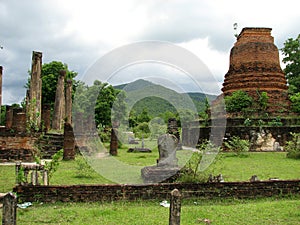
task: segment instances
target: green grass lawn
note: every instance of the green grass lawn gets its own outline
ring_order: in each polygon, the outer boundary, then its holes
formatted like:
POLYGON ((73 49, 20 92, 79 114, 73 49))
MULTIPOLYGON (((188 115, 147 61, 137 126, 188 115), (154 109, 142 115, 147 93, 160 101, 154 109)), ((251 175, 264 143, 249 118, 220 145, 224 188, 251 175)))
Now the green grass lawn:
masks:
MULTIPOLYGON (((32 224, 58 224, 62 225, 73 224, 90 224, 113 225, 117 224, 128 225, 163 225, 168 224, 169 214, 169 208, 165 208, 159 205, 159 200, 155 201, 116 202, 106 203, 61 203, 49 204, 35 203, 30 207, 26 209, 17 209, 17 224, 31 225, 32 224)), ((270 224, 274 225, 287 224, 300 224, 300 198, 295 197, 290 199, 274 199, 270 198, 266 199, 248 200, 204 200, 195 199, 191 200, 183 200, 181 211, 181 224, 185 225, 204 224, 203 219, 209 219, 214 224, 218 224, 222 225, 227 224, 270 224)))
MULTIPOLYGON (((159 202, 164 199, 153 201, 148 201, 97 203, 59 203, 51 204, 33 203, 33 206, 26 209, 18 209, 17 216, 17 224, 120 224, 124 225, 128 224, 133 225, 149 224, 150 225, 168 224, 169 209, 160 206, 159 202)), ((188 200, 183 200, 181 212, 181 224, 204 224, 203 219, 209 219, 215 224, 300 224, 300 196, 293 196, 295 197, 281 199, 270 198, 251 200, 221 199, 209 200, 198 199, 188 200)), ((282 152, 262 152, 260 153, 249 153, 248 157, 235 157, 230 153, 220 153, 208 170, 216 175, 222 173, 226 181, 248 181, 251 176, 255 174, 262 180, 268 180, 269 178, 292 179, 300 179, 300 161, 292 159, 286 158, 286 153, 282 152)), ((90 184, 95 184, 114 183, 94 171, 89 173, 90 177, 78 176, 79 172, 75 161, 61 161, 59 168, 50 180, 50 184, 57 185, 90 184)), ((157 148, 152 148, 152 153, 127 153, 126 145, 123 149, 119 149, 118 156, 112 158, 125 164, 142 167, 155 164, 158 157, 158 153, 157 148)), ((0 192, 4 192, 11 191, 15 183, 15 166, 1 166, 0 167, 0 192)), ((190 156, 189 151, 178 151, 178 156, 182 162, 190 156)), ((106 166, 113 170, 115 165, 109 165, 109 162, 106 166)), ((0 210, 0 220, 2 215, 2 210, 0 210)), ((128 171, 123 171, 125 175, 128 171)))
MULTIPOLYGON (((258 153, 249 153, 248 157, 235 157, 230 153, 221 153, 216 157, 215 162, 207 169, 215 175, 221 173, 226 181, 248 181, 253 174, 257 175, 260 180, 268 180, 269 178, 290 179, 300 179, 300 161, 298 160, 286 158, 286 153, 282 152, 262 152, 258 153)), ((57 185, 88 184, 94 184, 115 183, 95 172, 90 172, 90 177, 78 176, 78 172, 76 161, 61 161, 59 168, 54 174, 50 181, 50 184, 57 185)), ((134 174, 130 174, 131 171, 123 170, 119 168, 119 172, 122 176, 136 176, 131 179, 141 183, 140 176, 140 172, 139 168, 149 165, 154 165, 158 156, 157 149, 154 149, 152 153, 127 153, 127 149, 120 149, 118 157, 112 157, 112 160, 125 163, 123 165, 133 165, 138 166, 134 174)), ((14 166, 2 166, 0 168, 0 192, 4 192, 11 191, 15 183, 15 170, 14 166)), ((113 171, 118 170, 117 166, 109 161, 105 165, 105 161, 101 161, 101 164, 95 164, 95 168, 101 171, 100 165, 108 171, 113 171)), ((189 153, 185 150, 183 151, 178 151, 178 155, 188 155, 189 153)), ((184 158, 184 156, 179 157, 184 158)), ((101 173, 102 175, 106 173, 101 173)))

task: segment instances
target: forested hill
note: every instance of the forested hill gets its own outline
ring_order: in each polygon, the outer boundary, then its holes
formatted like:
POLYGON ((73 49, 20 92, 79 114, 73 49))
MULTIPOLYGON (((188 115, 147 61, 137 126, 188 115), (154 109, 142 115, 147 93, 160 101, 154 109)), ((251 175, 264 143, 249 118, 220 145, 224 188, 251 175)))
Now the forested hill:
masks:
POLYGON ((175 113, 177 108, 177 110, 189 108, 191 102, 194 104, 198 112, 203 111, 205 106, 205 98, 207 97, 210 102, 217 97, 213 95, 206 95, 203 93, 194 93, 196 92, 188 93, 179 93, 175 91, 160 85, 144 80, 140 79, 130 83, 114 86, 114 88, 126 91, 127 101, 128 105, 134 105, 132 109, 133 109, 138 113, 142 112, 143 109, 146 108, 150 116, 154 117, 159 115, 168 111, 175 113), (169 101, 165 99, 171 99, 173 104, 169 101), (142 100, 135 102, 137 98, 142 100))

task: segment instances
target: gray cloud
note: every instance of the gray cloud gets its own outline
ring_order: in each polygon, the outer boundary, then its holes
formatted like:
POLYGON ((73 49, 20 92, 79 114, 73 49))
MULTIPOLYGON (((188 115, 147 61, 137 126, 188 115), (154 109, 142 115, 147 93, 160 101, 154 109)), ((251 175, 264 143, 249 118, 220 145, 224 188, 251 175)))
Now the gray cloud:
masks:
MULTIPOLYGON (((78 72, 80 77, 96 59, 122 44, 127 44, 134 41, 149 40, 167 41, 178 44, 201 38, 208 38, 211 49, 227 54, 229 59, 229 51, 235 41, 234 36, 233 23, 239 23, 239 31, 245 26, 267 26, 273 28, 272 34, 278 47, 282 47, 285 40, 291 37, 295 38, 298 34, 300 29, 298 22, 300 18, 297 7, 291 8, 290 5, 294 5, 292 0, 288 0, 283 4, 272 3, 272 7, 264 8, 267 4, 262 2, 259 7, 254 7, 259 1, 247 3, 228 1, 204 1, 192 0, 182 1, 178 0, 166 1, 133 1, 132 7, 123 15, 129 16, 135 14, 130 12, 138 12, 141 7, 143 17, 134 19, 128 21, 142 20, 142 28, 133 34, 122 36, 122 32, 115 32, 124 26, 122 19, 112 12, 107 14, 103 17, 95 10, 92 15, 84 20, 88 24, 74 25, 70 27, 73 17, 77 16, 77 21, 83 17, 79 7, 79 12, 71 12, 68 4, 78 4, 78 2, 71 2, 46 0, 42 1, 30 0, 23 1, 15 0, 1 0, 0 5, 0 44, 5 48, 0 51, 0 65, 4 66, 3 83, 3 104, 9 104, 20 101, 26 95, 23 87, 26 83, 28 76, 27 72, 31 66, 32 50, 43 51, 43 63, 54 61, 61 61, 67 64, 71 70, 78 72), (107 22, 105 27, 91 27, 95 32, 84 34, 80 26, 89 26, 89 21, 101 20, 107 22), (120 35, 120 42, 109 41, 109 36, 120 35), (87 36, 95 35, 95 41, 87 41, 87 36), (109 25, 112 19, 114 26, 109 25), (256 14, 250 13, 255 9, 256 14), (106 35, 111 31, 112 35, 106 35)), ((110 3, 104 1, 97 4, 104 12, 107 6, 110 10, 114 8, 110 4, 114 4, 117 8, 117 2, 110 3)), ((82 6, 96 4, 91 1, 85 1, 82 6)), ((86 7, 81 11, 86 14, 86 7)), ((214 67, 219 67, 219 61, 214 67)), ((218 78, 223 75, 217 74, 218 78)), ((98 23, 91 23, 95 26, 98 23)))

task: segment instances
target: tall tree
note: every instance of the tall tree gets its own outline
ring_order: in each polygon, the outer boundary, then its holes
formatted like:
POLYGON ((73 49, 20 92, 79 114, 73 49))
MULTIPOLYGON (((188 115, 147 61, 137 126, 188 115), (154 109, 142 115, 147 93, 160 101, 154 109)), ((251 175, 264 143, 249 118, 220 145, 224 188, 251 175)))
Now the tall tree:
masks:
MULTIPOLYGON (((68 68, 67 64, 63 64, 62 62, 55 61, 51 61, 53 62, 43 64, 42 67, 42 71, 41 75, 42 79, 42 104, 50 104, 52 109, 53 108, 55 100, 55 96, 58 78, 61 70, 66 70, 66 75, 65 84, 69 78, 73 81, 73 92, 74 94, 77 84, 78 86, 78 80, 77 82, 74 78, 77 76, 77 72, 71 71, 68 68)), ((29 78, 26 85, 25 84, 25 88, 29 89, 30 85, 30 78, 29 78)), ((31 71, 29 71, 29 74, 31 74, 31 71)))
POLYGON ((49 104, 53 105, 55 101, 55 96, 57 83, 59 75, 61 70, 66 70, 66 74, 65 83, 70 78, 73 82, 74 89, 76 86, 76 82, 74 79, 77 75, 77 73, 69 70, 67 64, 63 64, 62 62, 53 61, 47 64, 43 64, 42 69, 42 104, 49 104))
POLYGON ((281 50, 284 56, 283 61, 286 65, 284 71, 286 75, 288 81, 290 94, 291 93, 292 94, 299 92, 300 92, 300 33, 297 38, 293 39, 294 38, 290 38, 284 43, 284 47, 281 50))
POLYGON ((73 106, 75 112, 82 112, 86 116, 93 115, 90 113, 94 112, 95 120, 97 126, 99 125, 102 127, 111 127, 113 118, 119 122, 121 122, 124 118, 126 114, 126 105, 124 100, 125 96, 124 92, 116 89, 107 83, 102 83, 101 81, 95 80, 92 86, 88 86, 81 82, 76 89, 76 97, 73 106))

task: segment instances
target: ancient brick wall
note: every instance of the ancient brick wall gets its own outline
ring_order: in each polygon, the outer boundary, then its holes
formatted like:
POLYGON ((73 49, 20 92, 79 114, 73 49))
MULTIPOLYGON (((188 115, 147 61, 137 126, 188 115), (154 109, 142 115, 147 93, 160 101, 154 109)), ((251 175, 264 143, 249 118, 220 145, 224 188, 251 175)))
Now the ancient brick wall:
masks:
MULTIPOLYGON (((227 118, 226 123, 225 132, 223 133, 221 132, 217 138, 218 132, 218 127, 214 127, 214 137, 220 140, 227 139, 231 137, 236 136, 251 141, 252 135, 253 137, 253 132, 258 133, 261 131, 268 133, 270 133, 273 139, 280 144, 280 146, 284 147, 287 141, 291 140, 292 136, 291 133, 300 133, 300 120, 296 118, 288 119, 282 119, 279 121, 283 124, 280 126, 272 126, 267 123, 272 123, 273 119, 264 119, 265 125, 259 126, 243 126, 245 119, 231 118, 227 118)), ((190 123, 190 126, 182 128, 182 139, 183 145, 188 146, 195 146, 195 140, 198 140, 198 143, 202 143, 202 142, 211 138, 211 126, 200 126, 199 121, 190 123), (200 134, 199 138, 194 136, 200 134)), ((255 145, 251 145, 251 151, 262 151, 260 147, 255 145)), ((253 124, 258 124, 260 119, 253 119, 251 120, 253 124)), ((213 123, 218 124, 217 118, 213 123)), ((267 151, 274 151, 270 147, 267 151)), ((225 128, 220 127, 220 132, 225 128)), ((209 125, 212 121, 208 121, 209 125)), ((221 122, 223 119, 220 119, 221 122)))
POLYGON ((16 186, 13 190, 18 196, 21 201, 55 202, 94 202, 124 200, 154 199, 159 201, 170 198, 170 192, 176 188, 181 192, 184 198, 202 198, 206 199, 217 198, 248 198, 269 197, 299 194, 300 186, 300 180, 291 180, 289 181, 273 181, 251 182, 235 182, 213 183, 187 184, 162 184, 140 185, 85 185, 63 186, 16 186))
POLYGON ((1 132, 0 141, 0 162, 14 161, 17 160, 32 161, 34 160, 33 156, 33 152, 35 149, 34 145, 37 138, 35 137, 24 135, 12 135, 11 133, 7 132, 1 132))

